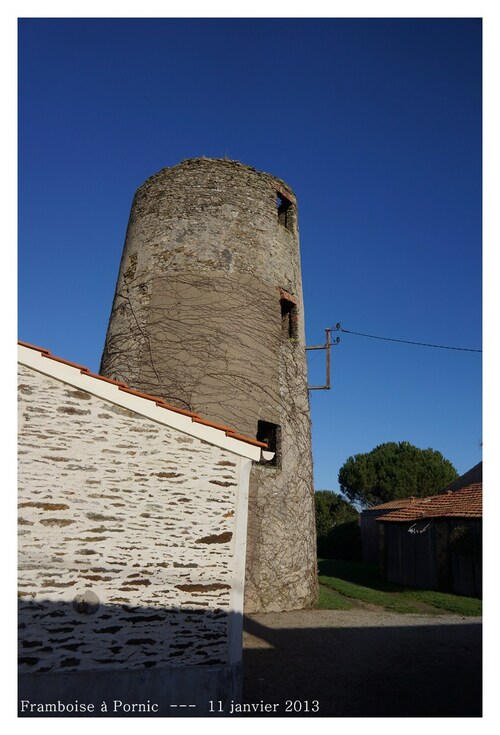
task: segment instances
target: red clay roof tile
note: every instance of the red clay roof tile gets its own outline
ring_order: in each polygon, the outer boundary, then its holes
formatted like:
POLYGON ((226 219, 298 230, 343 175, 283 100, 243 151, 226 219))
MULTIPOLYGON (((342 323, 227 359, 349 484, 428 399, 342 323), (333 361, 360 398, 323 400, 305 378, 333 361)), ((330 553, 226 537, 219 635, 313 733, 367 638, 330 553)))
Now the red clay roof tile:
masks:
POLYGON ((467 472, 452 482, 441 491, 443 493, 450 491, 455 491, 464 487, 468 487, 473 484, 482 482, 482 461, 481 461, 467 472))
POLYGON ((381 516, 375 519, 381 522, 397 522, 414 521, 425 518, 451 517, 472 518, 482 518, 482 483, 474 483, 465 488, 444 494, 415 499, 413 503, 405 507, 401 507, 385 515, 381 516))
POLYGON ((183 415, 191 417, 198 417, 198 414, 176 407, 170 405, 160 400, 155 404, 158 406, 183 415))
POLYGON ((265 449, 269 448, 267 444, 259 441, 239 434, 234 431, 226 431, 226 435, 232 438, 246 442, 260 447, 265 449))
POLYGON ((127 387, 125 383, 103 376, 84 370, 82 370, 81 373, 86 376, 100 380, 125 388, 127 387))
POLYGON ((126 392, 146 400, 151 400, 157 402, 155 403, 161 402, 161 398, 135 390, 130 388, 127 385, 123 384, 119 387, 120 391, 126 392))
POLYGON ((415 503, 420 498, 412 497, 395 499, 390 501, 367 508, 368 511, 376 510, 405 508, 415 503))
POLYGON ((200 423, 204 425, 228 432, 234 432, 233 428, 217 424, 203 419, 198 416, 192 418, 192 422, 200 423))
POLYGON ((51 353, 47 350, 43 348, 29 344, 20 340, 17 342, 22 346, 38 351, 46 355, 50 355, 51 353))
POLYGON ((90 372, 88 368, 64 359, 53 356, 50 352, 42 352, 42 357, 59 362, 78 369, 82 372, 88 373, 90 372))

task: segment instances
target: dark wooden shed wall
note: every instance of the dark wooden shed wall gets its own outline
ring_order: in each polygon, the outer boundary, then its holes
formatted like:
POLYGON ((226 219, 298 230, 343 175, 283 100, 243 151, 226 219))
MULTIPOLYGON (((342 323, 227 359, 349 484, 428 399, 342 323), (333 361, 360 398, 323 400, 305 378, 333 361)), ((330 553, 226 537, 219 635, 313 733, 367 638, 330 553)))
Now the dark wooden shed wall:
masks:
POLYGON ((474 540, 476 549, 480 549, 482 541, 482 521, 473 519, 430 519, 425 521, 398 523, 394 522, 380 522, 383 573, 387 581, 418 588, 447 591, 462 595, 482 597, 481 554, 455 550, 451 542, 453 532, 460 527, 465 527, 474 540))

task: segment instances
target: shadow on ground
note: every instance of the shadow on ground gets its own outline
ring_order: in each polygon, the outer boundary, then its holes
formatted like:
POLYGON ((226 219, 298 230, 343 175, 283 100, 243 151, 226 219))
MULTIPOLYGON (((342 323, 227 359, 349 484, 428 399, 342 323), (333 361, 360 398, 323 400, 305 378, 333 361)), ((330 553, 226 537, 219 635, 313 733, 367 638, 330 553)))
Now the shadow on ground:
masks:
POLYGON ((398 625, 336 626, 332 614, 332 627, 310 627, 310 621, 318 611, 308 611, 304 627, 277 627, 277 616, 269 617, 273 624, 268 624, 265 615, 247 616, 244 620, 245 633, 243 702, 278 704, 276 711, 244 713, 240 716, 409 717, 481 717, 482 708, 481 622, 464 620, 458 624, 441 623, 429 625, 399 622, 404 616, 397 616, 398 625), (319 702, 319 709, 315 714, 313 701, 319 702))

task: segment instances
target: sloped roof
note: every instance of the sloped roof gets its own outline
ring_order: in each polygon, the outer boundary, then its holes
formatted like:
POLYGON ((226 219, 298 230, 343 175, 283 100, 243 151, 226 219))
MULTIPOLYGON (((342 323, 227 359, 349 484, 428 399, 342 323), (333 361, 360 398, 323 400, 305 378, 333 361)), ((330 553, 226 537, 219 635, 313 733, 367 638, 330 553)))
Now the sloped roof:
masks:
POLYGON ((384 503, 369 507, 363 512, 370 511, 386 510, 403 508, 410 507, 417 501, 421 499, 416 497, 412 496, 411 497, 395 499, 388 501, 384 503))
POLYGON ((49 350, 20 341, 18 341, 18 362, 45 374, 77 387, 99 397, 117 404, 162 423, 225 449, 258 461, 261 457, 261 450, 267 449, 267 445, 255 439, 241 435, 231 428, 204 419, 197 414, 167 404, 160 398, 134 390, 124 383, 90 372, 88 368, 52 355, 49 350))
POLYGON ((444 488, 441 492, 445 493, 450 491, 454 492, 462 488, 470 486, 471 484, 482 483, 482 462, 479 462, 478 464, 444 488))
POLYGON ((396 522, 415 521, 426 518, 453 517, 482 519, 482 482, 472 484, 465 488, 444 494, 420 498, 406 499, 413 501, 377 518, 376 521, 387 522, 396 522))

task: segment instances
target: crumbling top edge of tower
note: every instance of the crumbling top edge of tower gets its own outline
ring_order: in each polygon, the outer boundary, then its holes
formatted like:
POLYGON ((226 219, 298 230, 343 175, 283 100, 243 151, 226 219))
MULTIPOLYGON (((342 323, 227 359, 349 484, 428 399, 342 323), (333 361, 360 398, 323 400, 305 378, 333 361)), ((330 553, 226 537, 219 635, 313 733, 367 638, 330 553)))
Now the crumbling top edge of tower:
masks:
POLYGON ((138 191, 154 182, 172 171, 199 165, 215 165, 223 167, 236 167, 248 172, 252 172, 260 176, 267 177, 272 185, 279 193, 283 194, 292 201, 296 202, 296 197, 291 187, 283 180, 267 172, 261 171, 249 165, 233 159, 209 157, 202 156, 182 160, 173 166, 168 166, 163 168, 159 171, 147 178, 139 188, 138 191))

